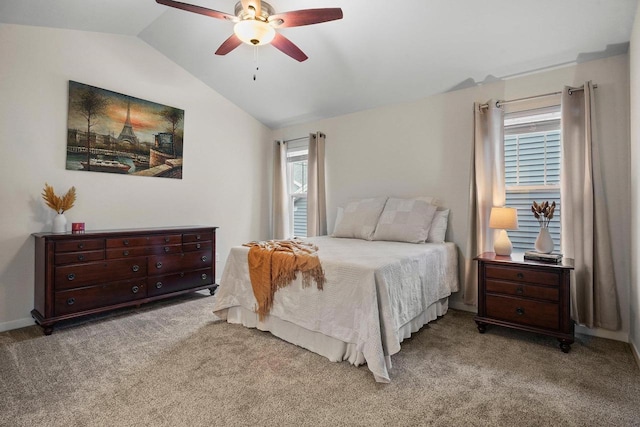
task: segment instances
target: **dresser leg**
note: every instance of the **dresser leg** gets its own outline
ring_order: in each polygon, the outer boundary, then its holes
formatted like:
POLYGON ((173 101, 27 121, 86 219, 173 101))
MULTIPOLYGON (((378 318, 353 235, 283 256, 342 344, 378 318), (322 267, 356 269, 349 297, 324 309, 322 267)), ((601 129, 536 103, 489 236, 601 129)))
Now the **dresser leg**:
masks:
POLYGON ((216 285, 210 288, 209 289, 210 295, 214 295, 215 292, 218 286, 219 285, 216 285))
POLYGON ((559 337, 560 347, 562 351, 562 352, 567 353, 570 351, 572 341, 571 341, 564 339, 560 339, 559 337))
POLYGON ((482 322, 476 321, 477 325, 478 332, 482 334, 485 333, 487 324, 482 322))
POLYGON ((53 330, 53 325, 49 325, 45 326, 42 326, 44 334, 44 335, 48 336, 52 334, 53 330))

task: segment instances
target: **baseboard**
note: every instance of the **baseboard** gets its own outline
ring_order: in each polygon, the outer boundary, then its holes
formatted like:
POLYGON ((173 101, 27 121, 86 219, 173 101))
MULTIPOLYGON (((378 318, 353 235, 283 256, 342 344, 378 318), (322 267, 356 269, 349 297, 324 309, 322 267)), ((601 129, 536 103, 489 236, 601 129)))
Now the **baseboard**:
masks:
POLYGON ((26 318, 20 319, 12 321, 0 323, 0 332, 8 331, 10 330, 17 329, 34 325, 34 320, 30 317, 26 318))
POLYGON ((629 343, 629 336, 628 332, 620 331, 610 331, 605 329, 593 328, 589 328, 579 325, 575 325, 575 332, 581 334, 624 342, 629 343))
POLYGON ((636 363, 640 369, 640 353, 634 342, 631 339, 629 343, 631 348, 632 353, 634 356, 636 363))
POLYGON ((464 304, 463 302, 459 301, 453 301, 450 299, 448 304, 450 308, 457 310, 476 313, 477 311, 477 307, 470 305, 464 304))

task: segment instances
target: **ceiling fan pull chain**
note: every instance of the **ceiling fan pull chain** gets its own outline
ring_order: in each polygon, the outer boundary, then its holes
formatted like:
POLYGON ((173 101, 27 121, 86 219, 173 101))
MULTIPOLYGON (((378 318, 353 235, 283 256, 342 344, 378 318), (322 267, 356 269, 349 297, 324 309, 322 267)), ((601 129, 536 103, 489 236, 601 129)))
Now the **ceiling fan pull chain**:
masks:
POLYGON ((258 56, 258 45, 254 46, 254 61, 256 65, 256 71, 253 75, 253 79, 255 82, 258 69, 259 71, 258 56))

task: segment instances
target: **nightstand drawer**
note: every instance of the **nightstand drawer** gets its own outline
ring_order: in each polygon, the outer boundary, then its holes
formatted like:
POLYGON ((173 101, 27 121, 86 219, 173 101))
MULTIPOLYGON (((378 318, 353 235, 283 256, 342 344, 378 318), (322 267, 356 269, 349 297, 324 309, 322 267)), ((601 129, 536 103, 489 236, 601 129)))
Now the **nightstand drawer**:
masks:
POLYGON ((491 279, 486 279, 486 291, 489 293, 497 293, 518 296, 547 300, 555 302, 559 302, 559 289, 556 287, 547 287, 503 281, 491 279))
POLYGON ((516 323, 548 329, 558 330, 559 326, 559 304, 536 301, 505 296, 491 295, 486 295, 486 315, 493 318, 516 323))
POLYGON ((553 272, 536 270, 534 269, 507 267, 509 266, 486 265, 485 272, 487 278, 500 279, 522 282, 547 285, 552 286, 559 286, 560 282, 560 275, 553 272))

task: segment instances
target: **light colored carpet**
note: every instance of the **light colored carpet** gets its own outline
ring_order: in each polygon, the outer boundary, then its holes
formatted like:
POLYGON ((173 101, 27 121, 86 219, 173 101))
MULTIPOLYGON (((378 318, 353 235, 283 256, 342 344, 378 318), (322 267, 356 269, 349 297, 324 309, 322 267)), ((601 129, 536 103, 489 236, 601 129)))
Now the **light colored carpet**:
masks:
POLYGON ((452 310, 405 341, 399 354, 393 356, 392 384, 377 384, 366 367, 333 362, 260 331, 229 324, 212 322, 213 299, 197 293, 177 299, 104 316, 56 330, 46 338, 36 326, 0 334, 0 426, 143 426, 302 425, 402 425, 531 426, 552 425, 575 426, 621 426, 640 425, 640 373, 627 344, 579 335, 569 355, 560 352, 555 339, 494 327, 482 335, 477 332, 471 314, 452 310))

